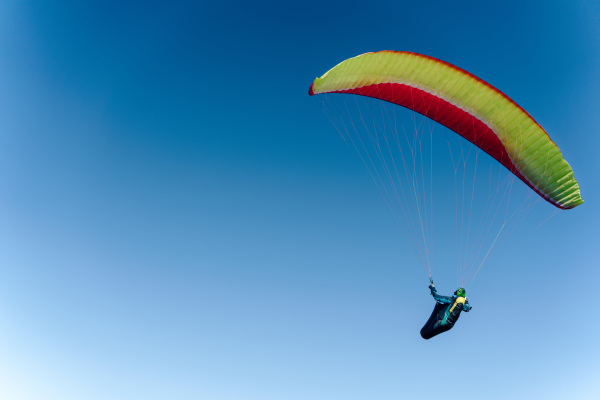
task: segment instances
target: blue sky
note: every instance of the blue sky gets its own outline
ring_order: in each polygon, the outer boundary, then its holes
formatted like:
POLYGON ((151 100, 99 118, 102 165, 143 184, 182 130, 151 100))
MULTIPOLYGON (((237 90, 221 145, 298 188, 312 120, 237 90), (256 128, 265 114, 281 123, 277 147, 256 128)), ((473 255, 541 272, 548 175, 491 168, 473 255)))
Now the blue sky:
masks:
MULTIPOLYGON (((0 391, 5 399, 404 399, 433 399, 451 392, 463 399, 597 399, 600 394, 600 350, 595 302, 599 270, 598 147, 600 71, 600 7, 593 1, 493 2, 218 2, 8 1, 0 4, 0 391), (415 51, 453 63, 492 83, 524 107, 549 133, 573 168, 586 203, 574 210, 558 214, 540 227, 537 214, 524 222, 481 271, 469 294, 474 312, 464 315, 452 331, 426 342, 417 333, 433 309, 426 278, 366 172, 329 123, 317 101, 306 94, 311 81, 347 57, 382 49, 415 51)), ((441 292, 454 290, 452 279, 437 282, 441 292)), ((540 204, 540 215, 548 212, 547 204, 540 204)))

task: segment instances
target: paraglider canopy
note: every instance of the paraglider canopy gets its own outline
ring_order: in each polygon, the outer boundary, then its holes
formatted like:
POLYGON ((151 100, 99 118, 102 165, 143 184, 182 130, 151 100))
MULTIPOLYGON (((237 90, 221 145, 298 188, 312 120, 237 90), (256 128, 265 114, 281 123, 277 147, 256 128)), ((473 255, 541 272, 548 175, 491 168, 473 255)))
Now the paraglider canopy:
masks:
POLYGON ((345 60, 315 80, 308 90, 310 95, 326 93, 343 93, 356 94, 383 100, 411 109, 447 127, 479 147, 503 165, 543 198, 558 208, 569 209, 583 203, 578 184, 569 165, 556 145, 541 126, 522 108, 502 92, 470 73, 438 59, 410 52, 382 51, 361 55, 345 60))

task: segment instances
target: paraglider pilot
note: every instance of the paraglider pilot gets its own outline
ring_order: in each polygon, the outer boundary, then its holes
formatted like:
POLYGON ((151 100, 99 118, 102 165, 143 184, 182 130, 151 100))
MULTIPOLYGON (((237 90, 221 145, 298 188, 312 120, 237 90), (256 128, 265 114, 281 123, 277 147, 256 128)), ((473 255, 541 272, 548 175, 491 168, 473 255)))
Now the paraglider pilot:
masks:
POLYGON ((464 288, 460 288, 455 291, 453 296, 442 296, 438 294, 432 280, 430 279, 431 283, 429 287, 431 294, 437 302, 429 319, 420 331, 421 335, 424 339, 429 339, 452 328, 458 319, 462 311, 469 312, 471 308, 466 297, 466 292, 464 288))

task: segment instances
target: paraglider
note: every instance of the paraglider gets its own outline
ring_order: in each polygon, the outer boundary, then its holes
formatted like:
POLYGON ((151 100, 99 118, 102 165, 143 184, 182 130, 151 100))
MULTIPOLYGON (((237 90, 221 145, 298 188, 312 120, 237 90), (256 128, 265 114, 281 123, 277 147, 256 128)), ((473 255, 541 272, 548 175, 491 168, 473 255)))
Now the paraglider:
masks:
MULTIPOLYGON (((482 224, 495 222, 499 206, 509 203, 512 191, 512 178, 518 178, 541 198, 559 209, 571 209, 583 203, 579 187, 572 170, 559 149, 546 132, 526 111, 501 91, 467 71, 435 58, 411 52, 381 51, 361 55, 345 60, 314 80, 309 89, 309 95, 336 93, 359 95, 404 107, 446 127, 474 145, 478 154, 481 149, 510 173, 509 183, 498 183, 495 195, 490 184, 489 209, 487 203, 480 219, 482 226, 475 229, 479 242, 470 241, 471 209, 464 219, 464 202, 456 208, 461 217, 455 220, 469 223, 464 242, 462 226, 458 261, 459 289, 454 297, 439 296, 432 282, 431 261, 433 215, 433 188, 428 192, 428 185, 418 183, 418 179, 428 175, 423 169, 422 136, 417 126, 413 138, 407 137, 408 150, 402 150, 401 134, 397 128, 395 108, 392 117, 383 103, 380 108, 383 121, 370 123, 377 113, 370 108, 366 117, 361 114, 354 120, 350 115, 350 110, 354 105, 342 107, 339 119, 324 103, 329 118, 347 142, 359 152, 360 157, 406 237, 412 245, 431 281, 430 291, 436 300, 435 309, 420 334, 427 339, 452 328, 461 312, 471 310, 464 296, 464 288, 474 277, 503 238, 510 233, 528 211, 521 209, 509 214, 507 204, 497 235, 488 235, 490 228, 482 224), (362 124, 367 133, 364 137, 351 135, 362 124), (403 175, 399 170, 403 167, 406 171, 406 182, 402 183, 403 175)), ((455 169, 470 156, 462 153, 457 162, 451 161, 455 169)), ((468 197, 464 190, 465 178, 462 174, 463 196, 468 197)), ((431 150, 431 170, 435 156, 431 150)), ((476 169, 472 178, 475 187, 476 169)), ((444 193, 442 199, 451 197, 444 193)))
POLYGON ((457 321, 462 311, 469 312, 472 308, 466 298, 466 292, 464 288, 459 288, 454 292, 454 296, 440 296, 437 292, 432 280, 429 289, 436 302, 434 309, 430 317, 423 327, 420 332, 421 336, 425 339, 429 339, 439 334, 447 331, 451 329, 457 321))

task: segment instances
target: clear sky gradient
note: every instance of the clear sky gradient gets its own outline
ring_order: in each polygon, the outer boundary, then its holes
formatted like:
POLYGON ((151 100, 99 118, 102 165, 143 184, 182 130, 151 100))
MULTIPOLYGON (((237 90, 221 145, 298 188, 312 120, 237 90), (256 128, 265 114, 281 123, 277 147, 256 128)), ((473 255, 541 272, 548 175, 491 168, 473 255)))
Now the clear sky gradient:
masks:
MULTIPOLYGON (((0 398, 9 400, 132 399, 274 400, 437 399, 600 399, 600 323, 597 314, 600 249, 599 135, 600 117, 600 7, 596 1, 500 1, 273 2, 50 1, 7 0, 0 2, 0 398), (365 52, 387 49, 412 51, 436 57, 466 69, 507 93, 545 128, 573 168, 586 203, 573 210, 560 213, 538 228, 540 215, 553 211, 546 203, 508 239, 479 274, 468 295, 474 311, 461 317, 454 330, 426 342, 418 335, 433 306, 427 279, 365 170, 325 117, 317 99, 306 94, 312 80, 343 60, 365 52)), ((450 278, 436 283, 444 294, 455 289, 450 278)), ((436 269, 453 268, 438 255, 436 269)))

